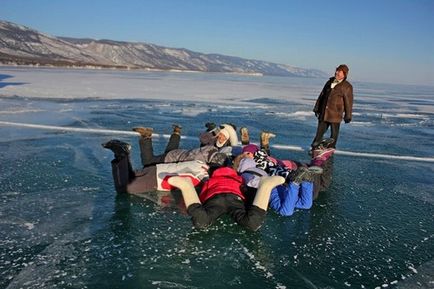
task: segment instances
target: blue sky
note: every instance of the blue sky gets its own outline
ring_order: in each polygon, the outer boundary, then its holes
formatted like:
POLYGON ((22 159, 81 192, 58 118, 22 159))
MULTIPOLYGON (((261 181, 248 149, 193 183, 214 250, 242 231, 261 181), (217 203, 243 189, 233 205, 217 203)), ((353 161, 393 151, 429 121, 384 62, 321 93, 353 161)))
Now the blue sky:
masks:
POLYGON ((216 53, 269 61, 308 68, 317 68, 331 74, 338 63, 347 63, 350 68, 350 80, 434 85, 434 0, 391 0, 339 1, 243 0, 156 0, 152 1, 140 0, 82 0, 66 1, 44 0, 1 0, 0 19, 25 25, 50 35, 146 42, 172 47, 185 48, 204 53, 216 53))

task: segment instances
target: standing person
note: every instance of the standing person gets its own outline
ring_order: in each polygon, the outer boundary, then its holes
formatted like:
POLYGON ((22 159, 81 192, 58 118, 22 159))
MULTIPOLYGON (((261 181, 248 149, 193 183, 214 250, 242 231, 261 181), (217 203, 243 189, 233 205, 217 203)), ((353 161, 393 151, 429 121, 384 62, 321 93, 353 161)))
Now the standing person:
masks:
POLYGON ((333 143, 328 147, 335 148, 339 133, 340 124, 343 119, 348 124, 352 118, 353 94, 353 87, 347 80, 349 69, 347 65, 341 64, 336 69, 335 76, 330 78, 326 83, 317 100, 313 110, 318 120, 316 135, 311 145, 313 151, 321 142, 324 134, 330 126, 331 128, 331 138, 333 139, 333 143))

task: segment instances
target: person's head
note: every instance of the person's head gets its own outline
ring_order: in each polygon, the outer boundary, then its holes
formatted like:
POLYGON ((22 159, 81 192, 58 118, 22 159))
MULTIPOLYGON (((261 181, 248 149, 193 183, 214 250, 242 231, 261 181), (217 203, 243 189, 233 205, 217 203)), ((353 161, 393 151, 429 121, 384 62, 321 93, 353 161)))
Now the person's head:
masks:
POLYGON ((242 150, 243 155, 244 155, 249 158, 253 158, 255 153, 259 150, 259 147, 257 145, 253 144, 248 144, 250 145, 245 145, 242 150))
POLYGON ((229 139, 230 133, 229 135, 229 131, 225 128, 224 128, 220 130, 221 131, 217 134, 217 138, 216 145, 217 147, 221 147, 226 144, 226 143, 229 139))
POLYGON ((241 160, 246 157, 243 155, 245 154, 241 154, 237 156, 233 159, 232 163, 232 167, 236 170, 238 170, 239 165, 241 160))
POLYGON ((340 64, 336 69, 335 74, 335 78, 340 81, 347 78, 349 70, 348 66, 345 64, 340 64))

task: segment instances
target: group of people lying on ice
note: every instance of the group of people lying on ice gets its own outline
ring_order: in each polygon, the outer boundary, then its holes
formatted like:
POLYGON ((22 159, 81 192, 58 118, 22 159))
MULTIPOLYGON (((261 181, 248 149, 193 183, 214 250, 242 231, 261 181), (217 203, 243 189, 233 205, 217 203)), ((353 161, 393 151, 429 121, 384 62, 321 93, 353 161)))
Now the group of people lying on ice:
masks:
POLYGON ((112 140, 102 144, 104 148, 112 150, 115 156, 111 163, 115 188, 118 193, 140 194, 162 192, 168 192, 161 199, 162 203, 176 201, 176 193, 180 191, 188 214, 192 217, 193 225, 197 228, 206 228, 215 222, 221 215, 228 214, 237 223, 254 231, 258 230, 264 221, 268 205, 280 214, 287 216, 292 215, 295 209, 309 209, 317 195, 328 186, 331 178, 331 165, 330 158, 335 150, 327 146, 334 141, 328 138, 322 142, 313 150, 311 163, 304 164, 290 160, 280 160, 271 156, 269 140, 276 135, 269 132, 260 132, 260 146, 250 143, 248 131, 245 127, 240 129, 241 141, 240 147, 235 126, 231 124, 217 126, 212 123, 206 123, 207 130, 200 135, 200 147, 188 150, 179 148, 181 136, 181 126, 173 124, 173 131, 163 154, 154 155, 152 139, 153 129, 142 127, 132 128, 140 135, 139 142, 143 169, 134 170, 130 160, 131 144, 117 140, 112 140))

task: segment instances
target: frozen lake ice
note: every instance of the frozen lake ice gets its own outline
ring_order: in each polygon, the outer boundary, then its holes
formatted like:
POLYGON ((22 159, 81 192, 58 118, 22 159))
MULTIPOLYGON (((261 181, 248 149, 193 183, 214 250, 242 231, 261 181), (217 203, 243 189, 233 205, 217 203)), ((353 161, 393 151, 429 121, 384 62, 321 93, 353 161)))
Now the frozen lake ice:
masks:
MULTIPOLYGON (((220 74, 0 67, 0 288, 349 288, 432 288, 434 276, 434 191, 432 162, 393 159, 386 156, 407 156, 425 159, 433 158, 434 124, 434 88, 430 87, 360 83, 353 83, 355 93, 354 122, 342 126, 338 149, 354 155, 335 155, 332 186, 318 198, 311 210, 298 212, 291 217, 282 217, 270 211, 263 227, 255 233, 245 231, 225 218, 207 231, 195 231, 184 211, 174 208, 161 208, 140 197, 116 195, 111 175, 111 153, 99 145, 112 138, 119 138, 133 144, 133 164, 139 165, 137 137, 130 132, 133 126, 151 126, 161 135, 170 133, 172 123, 183 124, 182 147, 191 148, 199 145, 196 137, 208 121, 248 126, 254 139, 263 128, 277 133, 274 143, 303 149, 273 149, 277 157, 308 161, 305 150, 315 134, 316 122, 311 109, 326 79, 260 77, 220 74), (358 153, 385 154, 384 158, 365 158, 358 153)), ((162 151, 167 138, 156 137, 155 149, 162 151)))

